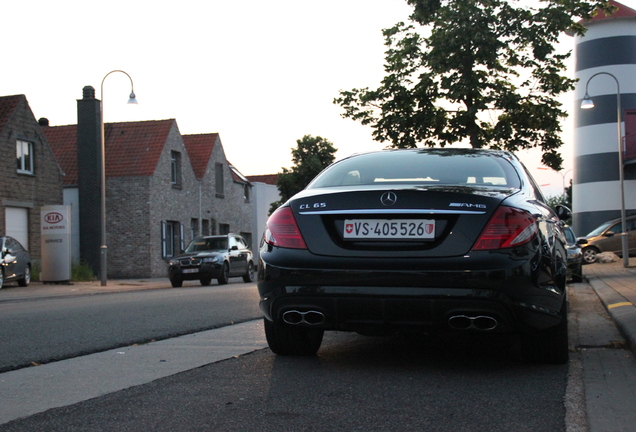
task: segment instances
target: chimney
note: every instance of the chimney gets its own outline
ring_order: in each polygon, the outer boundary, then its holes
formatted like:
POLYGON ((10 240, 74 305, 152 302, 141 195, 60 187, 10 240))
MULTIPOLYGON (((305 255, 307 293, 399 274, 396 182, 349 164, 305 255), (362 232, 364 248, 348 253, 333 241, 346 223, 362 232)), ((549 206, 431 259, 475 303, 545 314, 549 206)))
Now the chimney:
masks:
POLYGON ((78 103, 77 147, 79 207, 80 244, 80 260, 91 267, 95 275, 98 275, 100 267, 101 225, 101 108, 100 101, 95 98, 95 89, 91 86, 85 86, 83 90, 83 97, 78 103))

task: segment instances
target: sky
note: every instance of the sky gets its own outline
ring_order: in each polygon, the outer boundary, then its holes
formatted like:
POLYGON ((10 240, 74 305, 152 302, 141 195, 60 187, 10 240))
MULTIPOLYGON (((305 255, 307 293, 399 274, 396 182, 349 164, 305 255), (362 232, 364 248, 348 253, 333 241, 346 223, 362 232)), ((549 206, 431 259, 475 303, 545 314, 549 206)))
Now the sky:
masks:
MULTIPOLYGON (((3 43, 0 77, 0 95, 25 94, 36 119, 47 117, 52 126, 77 124, 77 100, 82 98, 82 87, 89 85, 96 89, 96 97, 103 99, 105 122, 176 119, 181 134, 219 133, 226 156, 244 175, 274 174, 291 165, 291 150, 304 135, 323 136, 337 147, 336 159, 358 152, 382 149, 388 144, 373 141, 371 129, 341 116, 342 108, 332 103, 340 90, 378 86, 384 75, 384 42, 381 30, 408 19, 411 9, 404 0, 323 0, 319 2, 303 0, 182 0, 178 2, 161 0, 111 0, 104 2, 77 0, 33 0, 5 2, 0 37, 3 43), (106 74, 114 70, 123 70, 132 78, 138 105, 127 105, 131 85, 129 78, 123 73, 106 74)), ((517 153, 548 196, 561 194, 563 181, 570 182, 572 164, 571 123, 566 121, 562 154, 565 160, 563 171, 540 170, 540 152, 517 153)), ((563 44, 567 50, 573 48, 574 39, 565 36, 563 44)), ((572 104, 572 95, 567 95, 562 99, 568 109, 572 104)), ((636 0, 622 0, 623 4, 636 9, 636 0)))

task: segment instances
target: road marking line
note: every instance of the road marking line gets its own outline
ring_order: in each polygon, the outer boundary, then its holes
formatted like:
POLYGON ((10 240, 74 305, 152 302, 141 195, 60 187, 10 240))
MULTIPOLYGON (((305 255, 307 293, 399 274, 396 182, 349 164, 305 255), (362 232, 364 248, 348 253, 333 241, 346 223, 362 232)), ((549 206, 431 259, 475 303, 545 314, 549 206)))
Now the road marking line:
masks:
POLYGON ((630 306, 634 305, 630 302, 619 302, 621 303, 616 303, 608 305, 607 307, 608 309, 612 309, 617 307, 626 306, 630 306))

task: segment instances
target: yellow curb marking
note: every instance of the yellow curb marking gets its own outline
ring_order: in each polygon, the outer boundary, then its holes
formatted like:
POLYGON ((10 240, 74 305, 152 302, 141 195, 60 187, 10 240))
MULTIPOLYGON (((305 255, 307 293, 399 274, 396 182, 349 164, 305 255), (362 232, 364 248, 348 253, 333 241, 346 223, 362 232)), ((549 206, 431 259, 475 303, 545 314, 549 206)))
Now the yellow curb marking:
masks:
POLYGON ((618 307, 625 306, 629 306, 634 305, 630 302, 619 302, 621 303, 617 303, 609 305, 608 305, 607 309, 612 309, 618 307))

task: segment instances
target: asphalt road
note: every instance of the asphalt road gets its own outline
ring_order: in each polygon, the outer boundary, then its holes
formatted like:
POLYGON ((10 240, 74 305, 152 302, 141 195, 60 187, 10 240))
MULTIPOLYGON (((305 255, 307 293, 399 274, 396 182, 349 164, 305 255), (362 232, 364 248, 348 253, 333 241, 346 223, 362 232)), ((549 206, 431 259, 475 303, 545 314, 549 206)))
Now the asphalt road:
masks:
MULTIPOLYGON (((634 425, 636 364, 592 290, 586 284, 576 284, 570 291, 572 359, 569 365, 535 365, 519 360, 514 338, 496 337, 404 338, 371 338, 346 333, 328 332, 317 357, 277 357, 268 350, 249 348, 242 354, 213 359, 206 350, 199 364, 137 384, 124 384, 120 389, 81 399, 79 403, 63 404, 0 424, 0 431, 206 431, 482 431, 583 432, 632 431, 634 425)), ((245 287, 246 295, 231 286, 223 287, 196 289, 160 294, 138 293, 137 308, 158 303, 149 309, 160 315, 183 308, 196 322, 198 313, 189 314, 191 310, 212 310, 219 323, 230 319, 232 305, 251 314, 253 288, 245 287)), ((13 398, 28 406, 31 399, 56 398, 56 394, 19 388, 27 383, 20 378, 40 371, 46 377, 46 366, 0 374, 0 395, 13 378, 13 398)), ((111 381, 130 370, 113 364, 119 354, 137 364, 132 355, 135 347, 117 349, 103 364, 91 359, 102 354, 77 358, 100 370, 111 381)), ((132 306, 125 306, 127 295, 115 294, 100 297, 121 297, 105 300, 108 311, 124 309, 126 317, 142 317, 139 324, 155 331, 145 320, 164 323, 150 312, 136 315, 132 306)), ((142 371, 185 361, 173 352, 157 348, 160 361, 141 365, 142 371)), ((179 345, 177 354, 196 356, 201 347, 185 336, 186 345, 179 345)), ((210 335, 228 331, 219 341, 225 344, 242 325, 203 332, 210 335)), ((96 307, 73 301, 68 315, 96 307)), ((58 319, 63 320, 64 307, 54 306, 58 319)), ((72 372, 71 359, 57 363, 72 372)), ((90 386, 94 371, 80 381, 90 386)), ((251 331, 260 330, 251 322, 244 323, 251 331)), ((114 311, 101 320, 112 319, 114 311)), ((65 393, 79 392, 71 387, 65 393)), ((185 316, 174 321, 189 321, 185 316)), ((136 347, 142 350, 155 344, 136 347)))
POLYGON ((0 372, 98 352, 118 347, 158 340, 215 328, 260 317, 258 306, 258 296, 255 284, 233 283, 227 285, 189 286, 178 289, 165 289, 53 298, 36 298, 24 301, 0 303, 0 340, 2 344, 0 351, 0 372))

